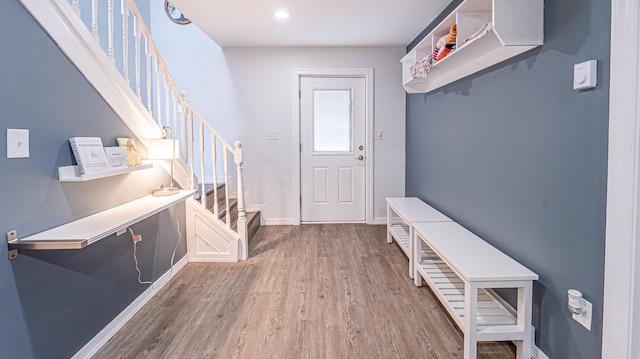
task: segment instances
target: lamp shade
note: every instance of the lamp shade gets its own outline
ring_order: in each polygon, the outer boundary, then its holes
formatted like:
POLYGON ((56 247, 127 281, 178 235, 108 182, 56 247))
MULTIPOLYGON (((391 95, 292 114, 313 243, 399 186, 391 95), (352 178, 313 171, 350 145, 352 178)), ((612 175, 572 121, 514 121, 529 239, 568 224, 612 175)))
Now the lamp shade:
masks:
POLYGON ((172 139, 149 139, 147 144, 149 159, 159 160, 166 159, 175 159, 179 152, 179 141, 172 139))

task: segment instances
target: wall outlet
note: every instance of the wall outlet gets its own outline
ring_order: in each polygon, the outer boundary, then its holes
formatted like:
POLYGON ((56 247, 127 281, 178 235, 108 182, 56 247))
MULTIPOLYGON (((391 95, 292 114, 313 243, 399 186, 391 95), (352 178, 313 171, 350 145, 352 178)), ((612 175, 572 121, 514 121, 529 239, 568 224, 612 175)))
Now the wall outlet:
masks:
POLYGON ((582 325, 583 326, 588 330, 590 331, 591 329, 592 315, 592 303, 589 302, 583 298, 582 299, 582 308, 585 310, 580 314, 572 314, 572 318, 582 325))
POLYGON ((383 131, 374 131, 374 140, 382 140, 383 138, 383 131))
POLYGON ((136 243, 142 241, 142 235, 138 234, 137 235, 133 235, 133 242, 136 243))
POLYGON ((278 131, 274 130, 270 130, 268 131, 267 132, 267 139, 270 140, 278 140, 278 131))

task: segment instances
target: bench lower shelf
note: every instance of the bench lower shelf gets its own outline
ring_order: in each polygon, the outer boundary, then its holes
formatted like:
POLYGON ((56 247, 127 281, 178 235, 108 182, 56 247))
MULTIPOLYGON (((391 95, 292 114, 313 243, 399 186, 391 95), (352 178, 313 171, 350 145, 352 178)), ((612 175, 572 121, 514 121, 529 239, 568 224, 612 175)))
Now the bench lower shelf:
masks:
POLYGON ((395 224, 390 226, 390 231, 393 237, 397 242, 402 250, 404 251, 408 258, 411 258, 410 252, 411 248, 410 228, 408 225, 400 224, 395 224))
MULTIPOLYGON (((421 259, 416 268, 418 272, 424 279, 443 305, 456 324, 462 329, 464 328, 465 304, 465 284, 446 263, 437 256, 435 252, 427 248, 422 250, 421 259)), ((477 302, 477 325, 478 341, 511 340, 523 340, 524 330, 517 326, 516 312, 490 289, 479 288, 477 302)))

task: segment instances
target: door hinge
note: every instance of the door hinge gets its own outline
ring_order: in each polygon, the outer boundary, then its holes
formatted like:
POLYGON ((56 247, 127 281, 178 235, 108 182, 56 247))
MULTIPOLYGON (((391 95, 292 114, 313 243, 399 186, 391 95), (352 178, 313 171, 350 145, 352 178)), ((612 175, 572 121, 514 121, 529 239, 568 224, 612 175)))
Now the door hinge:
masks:
POLYGON ((302 145, 300 142, 299 149, 301 153, 302 151, 302 145))
POLYGON ((301 98, 301 89, 299 89, 299 98, 301 98))

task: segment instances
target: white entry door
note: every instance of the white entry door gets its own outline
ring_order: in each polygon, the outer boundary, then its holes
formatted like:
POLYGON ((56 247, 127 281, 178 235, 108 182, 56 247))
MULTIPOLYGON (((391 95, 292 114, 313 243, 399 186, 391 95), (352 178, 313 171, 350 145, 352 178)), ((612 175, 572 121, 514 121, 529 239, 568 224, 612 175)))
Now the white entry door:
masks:
POLYGON ((366 178, 365 158, 367 151, 365 147, 365 108, 365 78, 347 78, 301 77, 300 113, 301 149, 301 222, 365 222, 365 200, 366 178))

